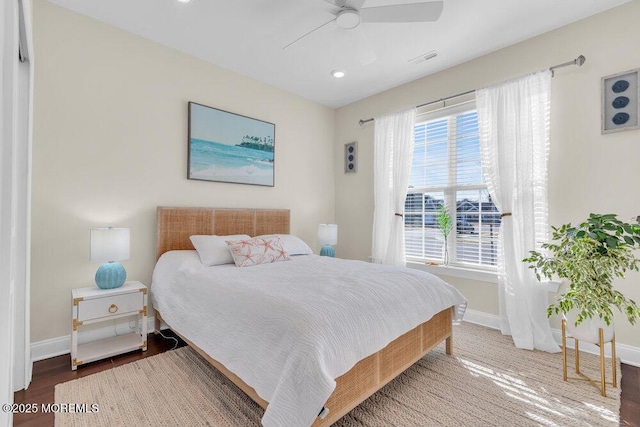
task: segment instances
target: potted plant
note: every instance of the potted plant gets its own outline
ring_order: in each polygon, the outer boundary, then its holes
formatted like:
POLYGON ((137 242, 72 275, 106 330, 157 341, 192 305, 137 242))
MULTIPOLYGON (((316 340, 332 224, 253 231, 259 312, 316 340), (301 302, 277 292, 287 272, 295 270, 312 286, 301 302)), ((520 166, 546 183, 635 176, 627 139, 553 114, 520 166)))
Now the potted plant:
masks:
POLYGON ((448 237, 453 228, 453 223, 451 218, 445 205, 439 205, 436 217, 436 221, 438 228, 443 236, 444 244, 444 252, 443 257, 444 265, 448 265, 448 237))
MULTIPOLYGON (((615 214, 591 214, 587 220, 576 226, 565 224, 557 228, 552 226, 552 242, 543 244, 542 248, 547 252, 530 251, 530 256, 522 261, 529 263, 529 268, 533 268, 539 281, 543 277, 550 279, 558 277, 568 282, 568 289, 553 303, 547 309, 547 316, 562 313, 567 320, 567 326, 574 335, 598 331, 598 328, 608 329, 607 335, 613 335, 613 307, 626 314, 628 320, 632 325, 640 316, 640 309, 634 301, 625 297, 622 293, 614 289, 613 284, 615 278, 623 278, 628 270, 638 271, 639 261, 635 256, 635 249, 640 246, 640 225, 626 223, 617 219, 615 214), (595 322, 595 325, 584 325, 581 331, 579 324, 595 322)), ((579 337, 594 343, 595 337, 579 337)))

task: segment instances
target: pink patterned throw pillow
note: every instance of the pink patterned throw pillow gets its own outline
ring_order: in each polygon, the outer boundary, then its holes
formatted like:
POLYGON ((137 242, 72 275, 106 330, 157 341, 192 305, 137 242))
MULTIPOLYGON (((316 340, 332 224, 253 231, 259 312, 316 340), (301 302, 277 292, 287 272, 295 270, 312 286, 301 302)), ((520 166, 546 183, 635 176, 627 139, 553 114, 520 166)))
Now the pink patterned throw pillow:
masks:
POLYGON ((246 267, 261 264, 283 261, 291 259, 287 252, 283 249, 280 238, 275 236, 271 237, 258 237, 246 240, 235 240, 225 241, 230 250, 236 266, 241 267, 246 267))

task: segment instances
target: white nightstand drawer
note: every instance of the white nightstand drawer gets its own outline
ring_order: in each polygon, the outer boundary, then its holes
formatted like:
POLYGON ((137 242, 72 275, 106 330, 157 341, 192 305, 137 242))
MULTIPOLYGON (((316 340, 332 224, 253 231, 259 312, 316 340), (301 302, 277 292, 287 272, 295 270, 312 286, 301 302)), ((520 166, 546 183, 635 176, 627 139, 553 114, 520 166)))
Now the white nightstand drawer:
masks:
POLYGON ((87 299, 78 302, 77 320, 81 322, 84 321, 126 313, 139 311, 143 309, 144 304, 142 292, 134 292, 126 294, 107 296, 103 298, 87 299))

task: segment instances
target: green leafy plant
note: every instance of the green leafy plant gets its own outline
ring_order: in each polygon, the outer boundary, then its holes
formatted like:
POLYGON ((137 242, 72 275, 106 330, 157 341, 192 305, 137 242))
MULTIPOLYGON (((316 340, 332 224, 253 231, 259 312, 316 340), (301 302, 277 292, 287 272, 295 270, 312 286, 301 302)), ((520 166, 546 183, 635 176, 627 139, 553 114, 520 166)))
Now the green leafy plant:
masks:
POLYGON ((436 217, 436 221, 438 228, 443 236, 444 242, 444 264, 448 266, 448 237, 453 228, 453 222, 445 205, 439 205, 436 217))
POLYGON ((640 316, 640 309, 636 303, 613 288, 614 278, 623 278, 628 270, 638 271, 639 261, 635 256, 634 250, 640 246, 640 225, 626 223, 617 219, 616 214, 591 214, 586 221, 576 226, 565 224, 557 228, 552 226, 552 242, 543 244, 542 248, 546 253, 531 251, 529 257, 522 260, 535 270, 537 279, 558 277, 569 281, 569 289, 547 308, 547 315, 566 313, 574 308, 578 310, 576 326, 586 319, 598 316, 609 326, 613 316, 612 306, 626 314, 628 320, 632 325, 640 316))

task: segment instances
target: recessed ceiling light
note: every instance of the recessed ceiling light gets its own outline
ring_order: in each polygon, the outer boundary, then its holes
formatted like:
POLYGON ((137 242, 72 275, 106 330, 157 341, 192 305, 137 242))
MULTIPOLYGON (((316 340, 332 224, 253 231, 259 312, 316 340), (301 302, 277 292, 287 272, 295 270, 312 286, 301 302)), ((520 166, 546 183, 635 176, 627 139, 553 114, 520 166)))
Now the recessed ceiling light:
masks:
POLYGON ((331 75, 335 78, 341 78, 345 76, 346 74, 346 72, 342 70, 333 70, 332 72, 331 70, 331 75))
POLYGON ((193 0, 177 0, 178 2, 183 3, 189 3, 193 0))

